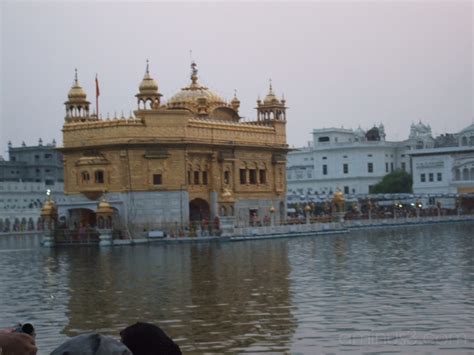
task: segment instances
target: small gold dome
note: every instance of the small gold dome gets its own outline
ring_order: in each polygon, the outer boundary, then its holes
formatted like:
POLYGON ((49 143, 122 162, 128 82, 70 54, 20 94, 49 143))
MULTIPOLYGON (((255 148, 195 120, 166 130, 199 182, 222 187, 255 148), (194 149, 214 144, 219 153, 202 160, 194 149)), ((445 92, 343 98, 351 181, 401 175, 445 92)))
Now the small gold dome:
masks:
POLYGON ((86 93, 83 88, 79 85, 78 81, 77 72, 77 68, 75 71, 75 77, 73 85, 69 91, 68 94, 68 99, 71 100, 85 100, 87 96, 86 93))
POLYGON ((235 89, 234 94, 234 96, 231 102, 231 104, 234 108, 234 106, 238 108, 240 105, 240 101, 237 97, 237 94, 235 89))
POLYGON ((55 215, 56 213, 56 206, 54 202, 50 199, 49 199, 45 201, 41 210, 41 215, 42 217, 55 215))
POLYGON ((274 93, 272 89, 272 85, 270 81, 270 85, 269 92, 264 99, 264 104, 272 104, 279 103, 279 101, 274 93))
POLYGON ((339 191, 335 191, 337 192, 334 192, 333 197, 333 202, 344 202, 345 200, 343 192, 339 191))
POLYGON ((71 99, 86 99, 87 95, 86 94, 82 87, 78 85, 74 85, 69 91, 68 94, 68 98, 71 99))
POLYGON ((139 86, 139 91, 142 93, 146 91, 147 92, 157 92, 158 90, 158 86, 156 81, 147 74, 146 74, 139 86))
POLYGON ((157 93, 158 91, 158 85, 156 81, 150 76, 149 71, 149 63, 147 59, 147 61, 146 72, 143 79, 139 85, 139 89, 140 93, 157 93))
POLYGON ((109 203, 104 198, 99 202, 97 212, 99 214, 111 214, 113 213, 113 209, 109 203))

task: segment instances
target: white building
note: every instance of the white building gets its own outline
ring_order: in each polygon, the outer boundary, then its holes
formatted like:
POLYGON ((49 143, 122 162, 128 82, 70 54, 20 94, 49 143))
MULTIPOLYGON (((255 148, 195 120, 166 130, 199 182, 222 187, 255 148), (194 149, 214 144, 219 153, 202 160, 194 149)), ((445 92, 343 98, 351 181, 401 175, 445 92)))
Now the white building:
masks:
POLYGON ((431 148, 435 145, 430 126, 420 123, 412 124, 409 138, 405 141, 391 142, 385 140, 385 132, 383 124, 376 126, 365 132, 360 127, 356 130, 339 128, 327 128, 313 130, 313 142, 307 147, 293 151, 288 154, 287 172, 288 194, 297 194, 302 195, 311 194, 324 195, 331 194, 338 189, 349 195, 368 194, 372 186, 379 182, 385 175, 397 169, 403 170, 411 173, 410 157, 408 153, 413 150, 431 148))
POLYGON ((458 146, 452 147, 440 147, 429 149, 418 150, 409 153, 412 159, 413 175, 413 187, 414 193, 421 194, 460 193, 474 193, 474 123, 455 135, 458 146))
POLYGON ((43 182, 7 181, 9 182, 0 182, 0 232, 18 230, 36 230, 40 216, 41 208, 46 198, 46 191, 50 190, 54 200, 58 202, 64 200, 64 192, 63 194, 64 184, 60 181, 51 186, 43 182), (34 226, 32 229, 31 224, 34 226))
POLYGON ((54 141, 49 144, 44 145, 40 137, 38 145, 28 146, 23 142, 21 146, 15 147, 9 142, 8 147, 9 161, 0 156, 0 232, 37 230, 42 205, 46 198, 46 191, 50 190, 55 201, 59 202, 64 199, 63 167, 61 154, 55 149, 56 145, 54 141))

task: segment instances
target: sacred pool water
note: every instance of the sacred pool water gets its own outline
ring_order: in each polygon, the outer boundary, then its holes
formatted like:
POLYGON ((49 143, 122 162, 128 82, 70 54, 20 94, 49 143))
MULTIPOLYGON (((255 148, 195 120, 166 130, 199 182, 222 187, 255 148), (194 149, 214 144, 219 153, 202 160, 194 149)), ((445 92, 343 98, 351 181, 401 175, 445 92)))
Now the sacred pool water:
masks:
POLYGON ((325 353, 391 352, 396 353, 474 353, 474 241, 473 224, 363 231, 348 234, 275 240, 202 244, 156 245, 129 246, 106 249, 87 247, 47 249, 39 247, 39 236, 0 236, 0 326, 5 327, 28 321, 36 326, 40 354, 48 353, 68 337, 91 331, 96 331, 117 337, 120 330, 138 320, 156 323, 166 331, 180 346, 184 353, 325 353))

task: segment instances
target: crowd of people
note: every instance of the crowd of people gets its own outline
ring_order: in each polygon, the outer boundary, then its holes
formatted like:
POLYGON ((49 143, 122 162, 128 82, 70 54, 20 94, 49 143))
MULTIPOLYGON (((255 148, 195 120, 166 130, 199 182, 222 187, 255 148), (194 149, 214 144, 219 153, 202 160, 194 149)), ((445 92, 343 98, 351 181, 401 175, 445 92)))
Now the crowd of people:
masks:
MULTIPOLYGON (((79 335, 69 339, 52 351, 51 355, 105 355, 109 354, 126 355, 153 355, 157 354, 170 355, 176 355, 181 354, 180 347, 157 326, 149 323, 138 322, 120 331, 121 340, 119 341, 110 336, 106 336, 96 333, 91 333, 79 335)), ((4 329, 0 331, 0 354, 5 355, 32 355, 37 354, 38 350, 35 341, 35 333, 28 334, 16 328, 4 329)))

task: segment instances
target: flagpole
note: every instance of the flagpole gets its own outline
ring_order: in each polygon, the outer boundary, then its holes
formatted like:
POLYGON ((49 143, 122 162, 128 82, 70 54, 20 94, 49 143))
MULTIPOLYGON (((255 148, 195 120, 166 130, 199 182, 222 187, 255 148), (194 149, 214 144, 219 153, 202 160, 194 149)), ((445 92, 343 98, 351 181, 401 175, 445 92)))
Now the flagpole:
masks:
POLYGON ((98 99, 100 94, 99 92, 99 88, 98 77, 96 73, 95 84, 96 82, 96 110, 97 118, 99 118, 99 101, 98 99))

